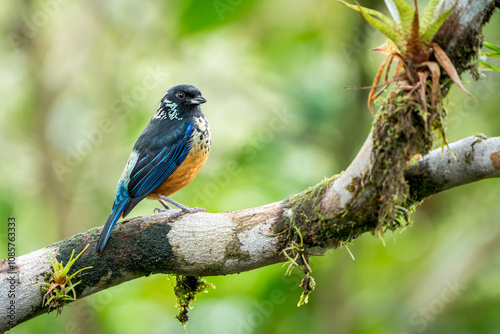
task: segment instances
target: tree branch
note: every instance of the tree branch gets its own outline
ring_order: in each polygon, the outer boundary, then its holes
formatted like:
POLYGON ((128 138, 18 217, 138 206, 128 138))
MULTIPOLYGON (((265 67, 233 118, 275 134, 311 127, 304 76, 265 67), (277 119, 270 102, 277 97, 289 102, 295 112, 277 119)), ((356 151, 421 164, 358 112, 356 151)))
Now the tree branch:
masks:
MULTIPOLYGON (((79 273, 75 279, 83 282, 76 287, 77 298, 82 298, 115 285, 140 277, 158 273, 171 273, 200 276, 223 275, 250 270, 286 260, 280 253, 291 240, 284 234, 299 221, 301 237, 308 252, 322 253, 377 227, 378 212, 365 212, 373 209, 363 206, 376 193, 372 185, 366 184, 360 197, 357 187, 368 171, 374 158, 371 133, 354 160, 343 174, 325 180, 300 194, 293 195, 282 201, 255 208, 225 213, 195 213, 172 219, 169 213, 156 214, 125 220, 114 229, 107 247, 101 255, 96 255, 94 249, 101 227, 71 237, 39 250, 15 259, 15 271, 11 274, 8 260, 0 261, 0 272, 3 278, 14 277, 13 284, 0 284, 0 295, 7 296, 10 290, 16 290, 15 319, 8 318, 9 298, 0 299, 0 330, 4 331, 47 311, 42 305, 41 287, 33 284, 47 281, 51 268, 49 251, 66 264, 73 250, 79 253, 87 244, 91 244, 73 266, 72 272, 88 266, 94 267, 79 273)), ((410 188, 410 200, 419 201, 438 192, 485 178, 500 176, 500 138, 470 137, 450 145, 456 159, 446 150, 435 150, 419 159, 417 164, 408 166, 405 175, 410 188)), ((481 29, 493 12, 495 1, 459 0, 454 12, 438 34, 439 45, 447 45, 448 55, 461 73, 466 68, 481 44, 481 29)))
MULTIPOLYGON (((169 213, 161 213, 129 219, 117 225, 104 252, 99 256, 94 253, 95 244, 102 228, 97 228, 71 237, 44 248, 17 258, 16 262, 19 279, 14 288, 18 297, 16 305, 17 324, 47 311, 42 305, 42 294, 40 286, 33 284, 45 281, 51 268, 49 252, 57 256, 60 261, 67 262, 73 250, 80 251, 90 242, 89 247, 75 263, 73 271, 89 266, 94 268, 81 272, 77 278, 83 282, 76 288, 79 299, 115 285, 140 277, 158 273, 171 273, 200 276, 223 275, 246 271, 287 260, 277 253, 279 238, 274 232, 275 225, 282 216, 283 201, 255 208, 225 213, 197 213, 182 216, 172 221, 169 213)), ((487 138, 473 136, 449 145, 457 160, 446 150, 436 149, 420 159, 417 164, 409 167, 406 176, 415 199, 421 200, 438 192, 486 178, 500 177, 500 137, 487 138)), ((346 179, 364 173, 363 161, 370 150, 371 140, 367 140, 357 157, 345 173, 330 185, 321 198, 322 208, 326 212, 340 212, 347 207, 351 193, 345 190, 346 179)), ((5 313, 9 305, 6 297, 0 300, 1 315, 0 329, 4 331, 11 328, 5 313)), ((0 273, 7 276, 7 259, 0 262, 0 273)), ((316 248, 316 252, 324 252, 338 244, 339 240, 333 240, 330 246, 323 248, 316 248)), ((1 284, 0 295, 8 295, 9 284, 1 284)))
POLYGON ((429 154, 418 160, 418 164, 410 166, 406 172, 405 177, 410 185, 410 193, 413 200, 420 201, 439 192, 484 179, 500 177, 500 137, 487 138, 483 136, 472 136, 449 145, 449 150, 445 148, 443 152, 439 149, 431 152, 429 154))

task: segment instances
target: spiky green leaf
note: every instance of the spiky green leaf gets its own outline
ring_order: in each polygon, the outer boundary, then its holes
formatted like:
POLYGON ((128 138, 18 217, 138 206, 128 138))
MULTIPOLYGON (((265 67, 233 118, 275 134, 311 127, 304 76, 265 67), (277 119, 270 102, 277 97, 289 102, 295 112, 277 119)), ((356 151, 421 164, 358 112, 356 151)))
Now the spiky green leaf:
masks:
POLYGON ((437 5, 441 2, 442 4, 442 0, 431 0, 427 6, 424 9, 420 15, 420 30, 419 35, 423 35, 426 30, 431 26, 435 19, 436 15, 436 9, 437 5))
POLYGON ((452 7, 438 17, 428 28, 424 30, 423 34, 421 35, 421 39, 422 43, 427 44, 431 42, 435 35, 452 12, 455 7, 455 5, 452 6, 452 7))
POLYGON ((415 13, 415 12, 411 6, 403 0, 388 0, 389 1, 394 1, 394 3, 399 13, 400 22, 403 32, 407 38, 408 37, 409 37, 412 27, 413 20, 415 13))
POLYGON ((499 52, 500 54, 500 47, 496 46, 491 43, 484 41, 483 44, 485 47, 493 51, 499 52))
POLYGON ((404 54, 406 49, 406 45, 403 32, 400 26, 394 21, 380 12, 364 7, 360 6, 359 4, 355 5, 350 4, 344 1, 338 1, 350 8, 360 12, 364 19, 370 24, 394 42, 401 52, 404 54))
POLYGON ((364 10, 360 10, 361 14, 366 21, 378 30, 392 41, 398 48, 402 54, 406 54, 406 46, 407 44, 402 29, 394 23, 393 27, 384 24, 366 11, 364 10))
POLYGON ((500 52, 496 52, 492 51, 493 52, 488 52, 482 53, 482 55, 493 58, 498 57, 500 57, 500 52))
POLYGON ((383 14, 375 10, 360 6, 361 5, 357 4, 354 5, 341 0, 339 0, 339 2, 352 9, 356 11, 361 12, 362 10, 366 13, 378 19, 386 25, 390 27, 392 27, 397 26, 396 22, 395 22, 391 19, 383 14))
MULTIPOLYGON (((497 46, 485 41, 483 44, 486 48, 491 50, 493 51, 482 53, 482 56, 490 57, 493 58, 500 57, 500 47, 497 46)), ((488 64, 484 61, 483 60, 482 64, 489 69, 496 71, 498 71, 498 70, 495 66, 488 64)))
POLYGON ((483 70, 485 70, 484 68, 498 72, 500 72, 500 69, 488 63, 485 63, 487 62, 481 60, 479 63, 484 67, 483 70))
POLYGON ((91 269, 93 268, 93 266, 89 266, 89 267, 82 268, 77 271, 68 277, 68 280, 70 280, 79 273, 84 270, 91 269))
MULTIPOLYGON (((61 276, 66 276, 73 265, 76 261, 85 251, 89 246, 91 244, 87 244, 87 245, 77 256, 73 258, 75 252, 74 248, 73 250, 69 260, 68 261, 68 262, 61 272, 58 274, 61 276)), ((76 273, 71 276, 72 278, 76 273)))

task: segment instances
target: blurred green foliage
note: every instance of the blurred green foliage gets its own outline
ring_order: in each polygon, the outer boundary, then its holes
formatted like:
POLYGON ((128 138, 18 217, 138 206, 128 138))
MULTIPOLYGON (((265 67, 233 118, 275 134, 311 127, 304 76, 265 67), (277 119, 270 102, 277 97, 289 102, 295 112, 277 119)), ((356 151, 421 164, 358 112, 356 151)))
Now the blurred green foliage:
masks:
MULTIPOLYGON (((202 107, 213 127, 213 146, 210 160, 195 181, 172 198, 191 206, 202 205, 212 212, 235 210, 278 201, 346 168, 363 142, 373 121, 366 107, 366 90, 345 90, 346 86, 369 86, 383 56, 367 51, 385 41, 383 37, 365 24, 359 15, 334 1, 241 0, 140 2, 128 1, 9 1, 0 8, 0 130, 0 221, 1 256, 6 257, 6 225, 8 216, 17 218, 17 255, 25 254, 69 236, 103 224, 112 206, 116 183, 136 139, 149 120, 165 90, 176 84, 189 83, 199 87, 209 102, 202 107)), ((277 265, 237 275, 207 278, 218 287, 197 298, 187 327, 190 333, 491 333, 497 331, 500 314, 500 227, 497 210, 500 199, 498 180, 487 180, 434 196, 416 210, 414 227, 387 236, 387 247, 369 234, 349 245, 356 258, 354 262, 343 248, 311 261, 317 286, 308 304, 298 309, 300 274, 283 276, 285 269, 277 265)), ((185 333, 177 321, 172 285, 165 276, 157 275, 123 284, 75 303, 56 319, 55 314, 43 315, 14 329, 18 333, 185 333)), ((449 97, 448 139, 452 141, 481 132, 491 136, 500 135, 500 119, 498 115, 500 75, 487 71, 485 79, 465 85, 481 101, 476 104, 456 88, 449 97)), ((485 31, 486 41, 500 45, 500 19, 497 13, 485 31)), ((130 216, 151 214, 157 203, 143 201, 130 216)), ((363 1, 365 6, 385 11, 380 1, 363 1)), ((489 59, 498 67, 499 59, 489 59)))

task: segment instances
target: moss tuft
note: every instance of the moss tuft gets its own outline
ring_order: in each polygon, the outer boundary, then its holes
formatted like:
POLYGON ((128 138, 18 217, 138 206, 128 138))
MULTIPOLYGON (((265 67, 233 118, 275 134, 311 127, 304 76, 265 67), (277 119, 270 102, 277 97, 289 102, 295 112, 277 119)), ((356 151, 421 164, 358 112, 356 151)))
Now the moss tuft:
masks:
POLYGON ((203 292, 208 292, 207 287, 214 288, 216 287, 212 284, 200 277, 195 276, 175 275, 171 275, 175 280, 174 293, 177 299, 177 306, 179 309, 179 313, 176 317, 182 325, 185 327, 189 319, 188 311, 192 308, 191 304, 195 299, 197 294, 203 292))

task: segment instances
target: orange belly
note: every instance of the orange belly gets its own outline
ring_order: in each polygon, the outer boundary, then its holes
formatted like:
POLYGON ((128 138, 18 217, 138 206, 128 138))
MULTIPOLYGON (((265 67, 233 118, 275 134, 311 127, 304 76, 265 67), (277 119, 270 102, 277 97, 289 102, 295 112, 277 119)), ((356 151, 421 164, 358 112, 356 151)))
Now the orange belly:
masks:
POLYGON ((146 197, 149 199, 154 200, 158 199, 156 195, 170 196, 182 188, 188 185, 195 177, 203 167, 208 157, 209 153, 208 148, 202 148, 189 154, 177 169, 161 184, 146 197))

